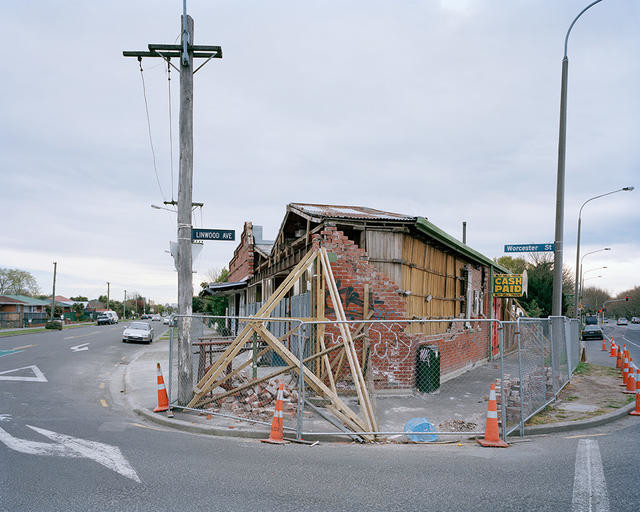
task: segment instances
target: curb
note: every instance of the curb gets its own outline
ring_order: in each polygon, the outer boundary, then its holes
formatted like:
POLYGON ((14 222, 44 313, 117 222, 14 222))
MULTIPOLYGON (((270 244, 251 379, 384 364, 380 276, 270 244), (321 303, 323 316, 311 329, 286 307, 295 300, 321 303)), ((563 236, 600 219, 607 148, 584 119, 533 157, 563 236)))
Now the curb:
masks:
MULTIPOLYGON (((133 404, 129 397, 125 395, 124 399, 133 413, 156 424, 177 430, 191 433, 227 437, 257 439, 267 438, 269 434, 268 430, 263 431, 223 428, 201 425, 178 419, 171 419, 153 412, 149 409, 141 408, 133 404)), ((632 402, 625 406, 609 413, 592 418, 578 421, 562 422, 525 427, 523 435, 528 436, 587 429, 610 423, 625 416, 635 408, 636 403, 632 402)), ((351 439, 346 436, 314 436, 310 434, 304 438, 310 441, 352 443, 351 439)), ((125 366, 124 371, 124 380, 126 389, 129 389, 129 366, 125 366)), ((131 360, 130 364, 143 354, 142 348, 131 360)), ((519 437, 519 430, 515 429, 508 437, 519 437)))
MULTIPOLYGON (((563 422, 539 425, 529 427, 525 427, 524 432, 525 436, 544 434, 559 432, 565 432, 574 430, 578 430, 595 427, 610 423, 626 415, 636 407, 633 402, 612 412, 592 418, 577 421, 563 422)), ((515 430, 508 437, 519 435, 519 431, 515 430)))

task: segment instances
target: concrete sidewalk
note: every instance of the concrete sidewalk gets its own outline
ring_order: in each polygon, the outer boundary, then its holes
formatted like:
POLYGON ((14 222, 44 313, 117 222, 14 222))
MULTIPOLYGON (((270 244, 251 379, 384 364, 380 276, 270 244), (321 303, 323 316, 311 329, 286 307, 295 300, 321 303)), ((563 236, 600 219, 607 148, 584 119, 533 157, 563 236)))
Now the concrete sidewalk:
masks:
MULTIPOLYGON (((449 431, 458 428, 479 432, 484 431, 489 387, 500 374, 499 361, 493 361, 476 367, 455 378, 443 383, 437 392, 428 394, 405 392, 377 393, 374 399, 379 432, 402 432, 405 424, 410 418, 425 417, 434 425, 436 430, 449 431)), ((156 363, 160 362, 167 389, 171 388, 171 403, 176 396, 175 378, 177 373, 177 362, 173 360, 174 368, 169 372, 168 356, 169 352, 168 341, 156 341, 152 345, 143 347, 130 362, 123 367, 123 394, 130 408, 147 419, 163 425, 188 431, 208 434, 258 438, 268 437, 271 420, 265 417, 263 423, 252 423, 233 417, 214 415, 209 417, 193 412, 174 411, 174 418, 169 418, 166 413, 153 413, 152 409, 157 405, 156 363)), ((628 406, 587 420, 526 427, 525 434, 529 435, 586 428, 612 421, 627 414, 634 407, 633 403, 628 406)), ((339 434, 340 430, 306 407, 303 422, 303 431, 339 434)), ((615 367, 615 360, 601 351, 602 341, 589 341, 587 345, 587 360, 597 365, 615 367)), ((285 435, 293 436, 297 422, 295 412, 288 412, 284 417, 285 435)), ((344 435, 322 436, 305 435, 305 439, 338 440, 344 441, 350 438, 344 435)), ((345 402, 354 412, 359 413, 357 398, 346 397, 345 402)), ((513 363, 507 359, 505 363, 505 375, 514 371, 513 363)), ((468 432, 460 431, 458 438, 471 438, 468 432)), ((456 434, 439 438, 445 440, 456 440, 456 434)))

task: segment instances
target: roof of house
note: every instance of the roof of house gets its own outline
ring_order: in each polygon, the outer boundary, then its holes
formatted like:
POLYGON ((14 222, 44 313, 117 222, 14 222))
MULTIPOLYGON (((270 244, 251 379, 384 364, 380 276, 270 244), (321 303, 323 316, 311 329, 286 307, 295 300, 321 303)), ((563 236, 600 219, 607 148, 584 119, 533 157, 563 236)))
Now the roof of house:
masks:
POLYGON ((237 282, 229 282, 209 283, 203 290, 203 292, 212 295, 226 295, 231 294, 235 291, 246 288, 249 277, 248 276, 237 282))
POLYGON ((23 304, 40 306, 49 305, 51 300, 42 299, 38 299, 30 296, 9 294, 2 297, 7 297, 16 301, 23 304))
POLYGON ((0 304, 23 304, 23 302, 6 295, 0 295, 0 304))
POLYGON ((306 217, 316 218, 318 222, 322 219, 341 219, 384 220, 411 222, 416 220, 416 217, 359 206, 331 205, 300 203, 289 203, 288 210, 294 211, 306 217))
POLYGON ((417 231, 435 240, 446 247, 455 251, 478 263, 495 268, 504 273, 510 273, 508 269, 497 263, 490 258, 473 249, 442 230, 423 217, 415 217, 403 214, 383 211, 365 207, 355 206, 328 205, 300 203, 290 203, 287 207, 287 215, 292 212, 318 223, 327 219, 348 219, 352 221, 394 221, 414 227, 417 231))

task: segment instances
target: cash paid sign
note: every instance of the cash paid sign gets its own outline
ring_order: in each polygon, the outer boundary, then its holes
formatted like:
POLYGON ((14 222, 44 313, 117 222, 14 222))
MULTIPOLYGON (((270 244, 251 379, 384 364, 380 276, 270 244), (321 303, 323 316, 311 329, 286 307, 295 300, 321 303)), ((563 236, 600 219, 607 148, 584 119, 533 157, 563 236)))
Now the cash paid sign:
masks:
POLYGON ((497 274, 493 276, 494 293, 492 294, 496 297, 522 297, 524 292, 523 283, 523 275, 519 274, 497 274))

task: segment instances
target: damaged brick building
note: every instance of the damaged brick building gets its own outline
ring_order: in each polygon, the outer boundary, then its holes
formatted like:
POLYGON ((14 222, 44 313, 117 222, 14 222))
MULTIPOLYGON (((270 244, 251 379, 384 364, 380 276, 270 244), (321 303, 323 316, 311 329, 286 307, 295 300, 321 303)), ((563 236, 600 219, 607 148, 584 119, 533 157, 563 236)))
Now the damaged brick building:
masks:
MULTIPOLYGON (((452 318, 465 319, 501 318, 504 310, 502 300, 491 297, 492 272, 505 273, 506 269, 446 233, 422 217, 415 217, 358 206, 349 206, 291 203, 288 207, 275 241, 263 240, 262 227, 246 222, 237 248, 229 265, 229 283, 210 283, 203 293, 229 296, 229 315, 250 315, 272 293, 310 249, 324 247, 331 256, 331 266, 347 317, 352 320, 384 320, 429 319, 443 321, 417 325, 398 324, 370 330, 371 361, 377 371, 376 387, 414 387, 416 352, 419 346, 428 342, 441 350, 441 371, 443 380, 490 358, 498 352, 497 332, 489 324, 476 322, 450 322, 452 318)), ((298 280, 277 316, 309 316, 306 304, 311 302, 313 273, 311 269, 298 280)), ((327 318, 332 318, 332 304, 327 296, 324 307, 327 318)))

